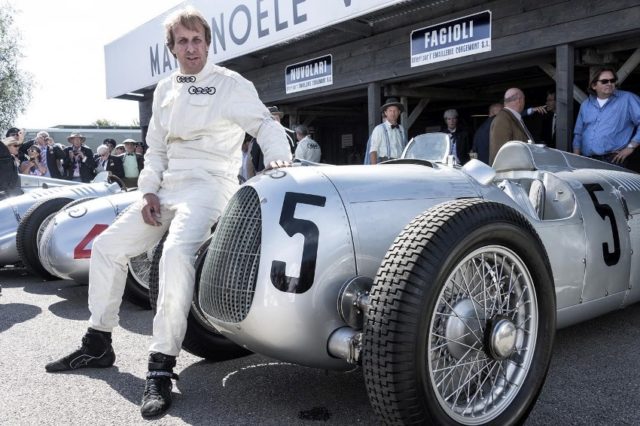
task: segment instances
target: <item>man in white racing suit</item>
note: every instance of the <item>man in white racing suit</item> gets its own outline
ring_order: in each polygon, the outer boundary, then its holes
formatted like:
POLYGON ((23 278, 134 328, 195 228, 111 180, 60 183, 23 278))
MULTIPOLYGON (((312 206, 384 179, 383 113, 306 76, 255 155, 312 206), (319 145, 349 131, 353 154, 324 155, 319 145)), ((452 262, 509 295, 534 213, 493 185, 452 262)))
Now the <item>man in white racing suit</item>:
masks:
POLYGON ((178 61, 180 70, 159 83, 154 93, 153 112, 147 136, 148 151, 145 155, 145 166, 139 176, 139 190, 142 198, 123 213, 93 244, 90 267, 89 290, 90 326, 82 341, 82 347, 62 359, 47 364, 46 370, 51 372, 71 370, 83 367, 110 367, 116 361, 111 342, 111 332, 119 323, 119 311, 126 280, 128 259, 151 249, 168 230, 159 267, 159 292, 149 359, 149 368, 141 408, 142 417, 153 417, 163 413, 170 407, 173 368, 184 338, 194 289, 194 254, 205 239, 238 185, 237 172, 241 163, 241 145, 246 131, 260 141, 266 164, 273 168, 288 165, 291 157, 284 129, 271 115, 259 98, 253 84, 233 71, 207 63, 208 48, 211 42, 211 30, 205 18, 194 9, 188 7, 173 13, 165 23, 167 45, 178 61))

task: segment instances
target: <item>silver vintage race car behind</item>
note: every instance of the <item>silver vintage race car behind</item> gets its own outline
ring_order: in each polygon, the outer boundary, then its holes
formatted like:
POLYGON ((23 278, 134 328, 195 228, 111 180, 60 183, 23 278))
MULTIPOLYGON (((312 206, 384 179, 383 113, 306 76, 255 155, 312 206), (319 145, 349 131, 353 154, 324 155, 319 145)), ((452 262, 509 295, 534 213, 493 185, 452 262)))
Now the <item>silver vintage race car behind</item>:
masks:
POLYGON ((544 384, 556 329, 638 302, 640 263, 633 258, 640 252, 640 175, 607 164, 540 146, 511 141, 500 150, 492 168, 475 160, 460 168, 452 163, 447 138, 420 137, 409 146, 404 158, 375 166, 301 167, 274 170, 247 182, 230 201, 210 241, 196 258, 198 277, 189 334, 212 335, 219 332, 241 347, 281 360, 319 368, 348 369, 361 364, 371 404, 384 423, 479 424, 513 424, 525 419, 544 384), (440 153, 426 162, 411 153, 424 149, 440 153))
MULTIPOLYGON (((39 262, 48 274, 64 279, 70 279, 80 283, 88 283, 89 273, 89 262, 91 255, 93 242, 97 236, 107 229, 126 208, 141 197, 139 191, 125 191, 96 198, 85 198, 71 202, 49 217, 40 225, 37 249, 39 262)), ((130 259, 128 276, 125 288, 125 296, 129 301, 144 307, 149 307, 148 276, 153 250, 130 259)))

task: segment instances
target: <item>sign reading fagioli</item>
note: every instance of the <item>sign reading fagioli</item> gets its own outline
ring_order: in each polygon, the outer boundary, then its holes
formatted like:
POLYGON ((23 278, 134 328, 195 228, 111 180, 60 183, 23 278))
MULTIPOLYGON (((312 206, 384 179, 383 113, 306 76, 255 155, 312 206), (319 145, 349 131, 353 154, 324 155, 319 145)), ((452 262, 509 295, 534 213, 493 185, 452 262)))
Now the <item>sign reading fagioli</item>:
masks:
POLYGON ((287 94, 316 88, 333 84, 333 76, 332 55, 323 56, 302 62, 286 66, 285 71, 285 82, 287 94))
MULTIPOLYGON (((212 37, 208 61, 218 63, 276 45, 312 32, 400 3, 405 0, 190 0, 189 3, 201 12, 211 27, 212 37)), ((117 97, 149 87, 178 69, 178 63, 165 44, 163 22, 173 10, 183 7, 188 2, 183 2, 165 13, 134 29, 129 33, 105 46, 105 58, 107 97, 117 97)))
POLYGON ((412 31, 410 43, 411 47, 411 67, 419 66, 452 59, 484 52, 491 51, 491 11, 484 11, 479 13, 412 31))

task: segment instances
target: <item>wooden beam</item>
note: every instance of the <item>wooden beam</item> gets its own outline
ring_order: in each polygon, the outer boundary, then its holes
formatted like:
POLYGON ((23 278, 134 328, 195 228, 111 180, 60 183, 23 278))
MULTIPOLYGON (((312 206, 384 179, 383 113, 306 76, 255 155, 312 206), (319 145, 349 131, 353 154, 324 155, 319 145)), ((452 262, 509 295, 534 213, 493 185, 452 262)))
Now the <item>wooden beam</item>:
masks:
POLYGON ((385 91, 385 96, 390 96, 401 97, 403 96, 436 99, 457 100, 466 100, 475 98, 475 94, 473 91, 457 89, 430 87, 414 88, 410 88, 403 85, 390 85, 385 91))
POLYGON ((572 92, 575 90, 574 79, 574 47, 565 43, 565 45, 556 46, 556 61, 558 72, 554 73, 556 82, 556 123, 555 140, 557 149, 565 151, 572 151, 572 137, 574 124, 573 120, 574 114, 574 105, 573 100, 577 96, 572 92))
POLYGON ((370 82, 367 87, 368 109, 368 122, 369 136, 373 131, 373 130, 381 121, 381 115, 379 110, 381 105, 381 94, 380 87, 381 87, 379 82, 370 82))
POLYGON ((640 63, 640 48, 637 48, 630 56, 620 68, 617 72, 618 80, 618 84, 622 84, 628 76, 640 63))
POLYGON ((429 103, 430 99, 421 98, 418 103, 411 113, 408 117, 406 121, 405 127, 407 131, 411 128, 417 119, 424 110, 428 103, 429 103))
POLYGON ((352 34, 359 35, 365 37, 370 37, 373 33, 373 29, 371 25, 358 21, 347 21, 335 25, 332 27, 342 32, 352 34))
MULTIPOLYGON (((573 96, 574 100, 580 104, 588 97, 587 94, 574 84, 573 87, 573 96)), ((539 65, 539 67, 553 79, 557 82, 556 77, 556 69, 553 65, 544 63, 539 65)), ((572 69, 573 71, 573 64, 571 64, 572 69)))

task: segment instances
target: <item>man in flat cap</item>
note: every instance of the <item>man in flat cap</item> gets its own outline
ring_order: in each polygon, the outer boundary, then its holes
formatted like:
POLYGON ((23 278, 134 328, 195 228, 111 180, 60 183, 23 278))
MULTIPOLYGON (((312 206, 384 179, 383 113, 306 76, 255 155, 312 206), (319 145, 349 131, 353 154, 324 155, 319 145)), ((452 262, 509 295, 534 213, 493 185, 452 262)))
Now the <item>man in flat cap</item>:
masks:
POLYGON ((369 160, 372 165, 392 159, 400 158, 403 150, 406 144, 406 133, 402 125, 398 123, 400 116, 404 109, 403 105, 395 98, 388 98, 384 105, 382 105, 381 110, 385 121, 374 128, 370 140, 370 145, 368 150, 369 160))

